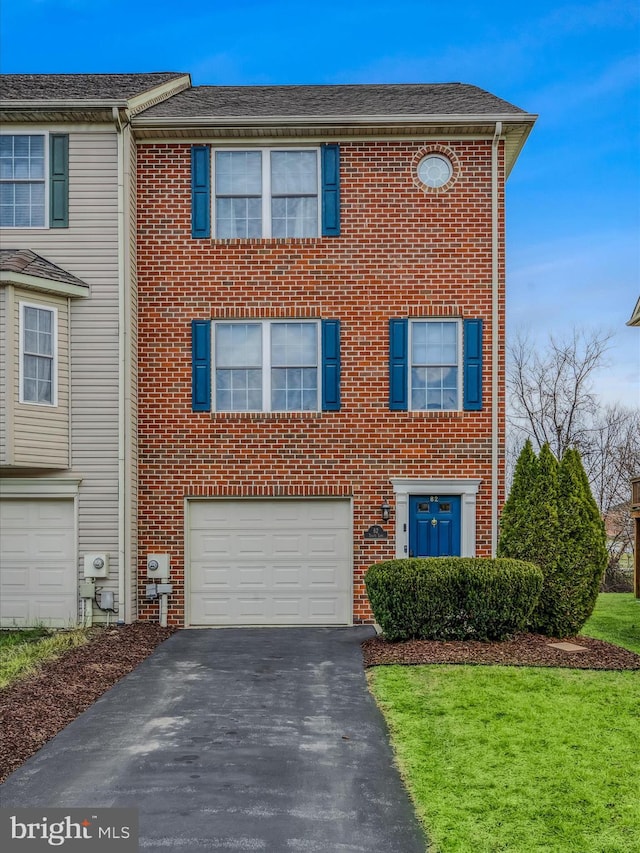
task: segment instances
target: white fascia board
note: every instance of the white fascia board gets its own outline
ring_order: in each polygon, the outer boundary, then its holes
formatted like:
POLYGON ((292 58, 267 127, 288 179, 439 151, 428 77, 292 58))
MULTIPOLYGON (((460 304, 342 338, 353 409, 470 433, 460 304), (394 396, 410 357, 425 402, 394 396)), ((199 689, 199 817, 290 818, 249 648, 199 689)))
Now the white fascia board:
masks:
POLYGON ((173 78, 165 83, 138 95, 134 96, 127 101, 127 107, 132 115, 147 108, 151 103, 155 104, 186 89, 191 87, 191 79, 189 74, 184 74, 179 77, 173 78))
POLYGON ((87 297, 91 294, 89 285, 68 283, 50 279, 43 278, 22 273, 9 271, 0 271, 0 283, 4 284, 8 284, 42 292, 52 293, 63 296, 76 297, 87 297))

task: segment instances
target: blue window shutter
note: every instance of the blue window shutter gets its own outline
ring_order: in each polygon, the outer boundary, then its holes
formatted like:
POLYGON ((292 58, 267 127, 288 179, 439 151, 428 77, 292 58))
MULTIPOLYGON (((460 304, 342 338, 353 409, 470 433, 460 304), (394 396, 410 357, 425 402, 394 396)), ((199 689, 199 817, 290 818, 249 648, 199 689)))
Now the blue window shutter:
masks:
POLYGON ((340 393, 340 372, 341 368, 340 355, 340 320, 322 320, 322 411, 339 411, 341 406, 340 393))
POLYGON ((192 411, 210 411, 211 407, 211 320, 192 320, 192 411))
POLYGON ((464 383, 463 406, 464 410, 475 411, 482 409, 482 339, 483 321, 479 319, 464 320, 464 339, 463 343, 464 355, 464 366, 463 379, 464 383))
POLYGON ((50 150, 49 155, 49 187, 50 191, 49 212, 49 228, 67 228, 69 224, 69 138, 68 134, 50 134, 49 141, 50 150))
POLYGON ((408 410, 408 319, 390 319, 389 324, 389 409, 394 410, 408 410))
POLYGON ((321 148, 322 196, 322 236, 340 236, 340 160, 338 144, 323 144, 321 148))
POLYGON ((209 238, 211 231, 211 187, 210 164, 210 148, 206 146, 195 146, 191 147, 191 183, 192 205, 192 238, 209 238))

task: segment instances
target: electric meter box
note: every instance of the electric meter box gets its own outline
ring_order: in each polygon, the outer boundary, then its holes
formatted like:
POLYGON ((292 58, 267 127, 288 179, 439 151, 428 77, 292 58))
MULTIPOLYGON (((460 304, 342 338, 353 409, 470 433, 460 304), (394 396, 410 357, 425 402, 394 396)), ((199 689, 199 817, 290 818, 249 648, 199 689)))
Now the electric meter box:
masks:
POLYGON ((96 577, 103 578, 108 577, 109 565, 109 561, 108 554, 88 554, 84 556, 84 578, 94 578, 96 577))
POLYGON ((170 565, 169 554, 149 554, 147 557, 147 578, 157 580, 168 580, 170 572, 170 565))

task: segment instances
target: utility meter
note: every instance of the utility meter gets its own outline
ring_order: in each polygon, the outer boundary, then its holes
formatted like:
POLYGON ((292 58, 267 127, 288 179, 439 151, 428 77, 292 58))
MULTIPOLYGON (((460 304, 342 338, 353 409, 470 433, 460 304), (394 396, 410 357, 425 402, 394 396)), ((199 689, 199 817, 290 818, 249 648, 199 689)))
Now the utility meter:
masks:
POLYGON ((169 554, 151 554, 147 556, 147 578, 155 580, 167 580, 169 577, 170 569, 169 554))
POLYGON ((103 553, 104 554, 88 554, 84 556, 84 577, 86 578, 95 577, 104 578, 108 577, 109 560, 107 554, 103 553))

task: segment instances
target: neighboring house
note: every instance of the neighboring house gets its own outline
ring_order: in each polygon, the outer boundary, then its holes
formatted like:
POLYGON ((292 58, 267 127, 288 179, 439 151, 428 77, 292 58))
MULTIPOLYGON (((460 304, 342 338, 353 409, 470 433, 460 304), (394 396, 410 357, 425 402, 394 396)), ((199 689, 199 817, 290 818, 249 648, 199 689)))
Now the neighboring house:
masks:
POLYGON ((169 600, 169 621, 178 625, 273 624, 349 624, 372 619, 362 577, 373 561, 412 555, 492 555, 496 548, 498 515, 504 495, 504 378, 505 328, 504 185, 536 118, 475 86, 459 84, 418 85, 195 87, 132 117, 138 152, 139 485, 140 615, 156 619, 158 602, 145 602, 146 555, 169 557, 173 590, 169 600))
POLYGON ((0 79, 0 470, 0 600, 2 625, 75 625, 81 614, 128 621, 135 616, 136 515, 136 411, 135 148, 130 129, 131 116, 190 85, 188 75, 171 73, 97 75, 3 75, 0 79), (98 590, 93 604, 94 587, 83 585, 85 574, 94 575, 98 590), (102 614, 96 602, 109 609, 102 614))

